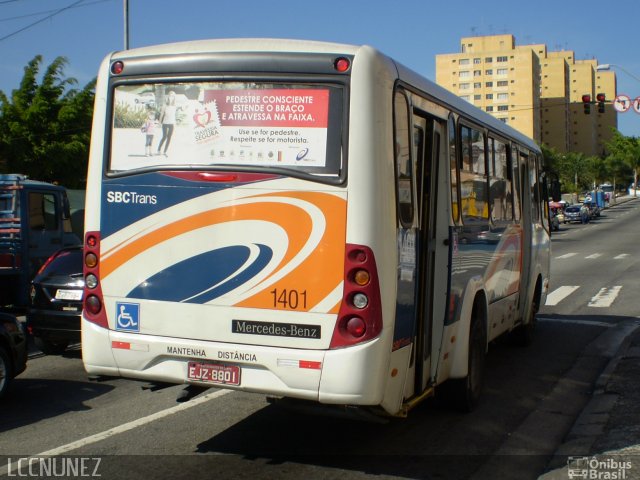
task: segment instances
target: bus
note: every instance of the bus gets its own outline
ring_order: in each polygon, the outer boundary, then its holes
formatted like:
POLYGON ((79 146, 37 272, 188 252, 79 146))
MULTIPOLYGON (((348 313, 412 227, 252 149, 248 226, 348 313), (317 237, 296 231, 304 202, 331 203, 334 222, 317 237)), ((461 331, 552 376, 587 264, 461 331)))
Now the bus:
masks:
POLYGON ((220 39, 151 46, 112 53, 101 64, 97 82, 87 186, 84 249, 85 296, 82 323, 83 361, 88 374, 252 392, 298 404, 400 417, 437 391, 464 411, 474 408, 481 394, 488 344, 505 333, 524 345, 532 339, 537 308, 544 303, 549 286, 550 242, 547 184, 541 151, 531 139, 369 46, 277 39, 220 39))

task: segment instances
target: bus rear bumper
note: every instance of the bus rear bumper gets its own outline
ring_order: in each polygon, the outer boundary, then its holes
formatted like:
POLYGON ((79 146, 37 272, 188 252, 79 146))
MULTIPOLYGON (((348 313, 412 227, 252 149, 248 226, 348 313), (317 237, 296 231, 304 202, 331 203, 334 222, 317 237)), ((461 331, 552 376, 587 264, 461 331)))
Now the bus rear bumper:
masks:
POLYGON ((377 405, 381 402, 383 390, 378 362, 386 356, 380 354, 380 340, 375 340, 358 346, 335 350, 307 350, 250 345, 230 345, 225 343, 191 340, 169 339, 164 337, 107 330, 83 319, 83 332, 91 328, 91 335, 83 335, 83 340, 91 338, 91 345, 83 343, 83 359, 85 368, 90 375, 120 376, 153 382, 164 382, 178 384, 191 384, 309 400, 332 404, 377 405), (208 382, 190 378, 188 365, 199 364, 213 364, 240 368, 238 385, 208 382))

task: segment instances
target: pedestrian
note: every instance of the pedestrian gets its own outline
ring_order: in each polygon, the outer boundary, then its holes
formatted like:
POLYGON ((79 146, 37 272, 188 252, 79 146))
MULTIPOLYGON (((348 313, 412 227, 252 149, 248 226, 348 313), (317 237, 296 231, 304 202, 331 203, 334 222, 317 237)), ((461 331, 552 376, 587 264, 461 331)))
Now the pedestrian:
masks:
POLYGON ((590 215, 588 207, 584 204, 581 205, 580 211, 581 223, 584 224, 589 222, 589 217, 590 215))
POLYGON ((177 108, 176 103, 176 95, 174 91, 169 91, 168 96, 165 101, 165 104, 162 108, 160 116, 160 122, 162 126, 162 137, 158 145, 156 154, 159 155, 162 147, 164 145, 163 155, 167 157, 167 152, 176 122, 176 112, 177 108))
POLYGON ((152 144, 155 132, 155 128, 157 124, 156 114, 157 113, 150 109, 147 118, 141 129, 141 130, 145 135, 145 156, 152 156, 152 144))

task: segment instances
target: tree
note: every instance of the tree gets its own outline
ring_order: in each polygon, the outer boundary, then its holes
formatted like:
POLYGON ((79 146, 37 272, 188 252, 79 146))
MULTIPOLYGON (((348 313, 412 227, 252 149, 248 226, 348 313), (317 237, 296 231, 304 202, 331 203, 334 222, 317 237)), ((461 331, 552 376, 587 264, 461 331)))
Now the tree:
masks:
POLYGON ((87 167, 95 85, 95 79, 81 89, 75 88, 77 81, 73 78, 64 78, 63 71, 68 61, 63 57, 56 58, 45 71, 39 84, 38 79, 43 57, 38 55, 25 66, 23 78, 18 89, 12 91, 11 98, 0 90, 0 172, 22 173, 39 180, 58 183, 70 188, 84 188, 87 167))
POLYGON ((636 137, 627 137, 618 132, 614 132, 613 136, 606 144, 606 148, 610 153, 611 161, 620 161, 627 165, 632 170, 633 176, 633 184, 637 186, 638 173, 640 172, 640 138, 636 137))

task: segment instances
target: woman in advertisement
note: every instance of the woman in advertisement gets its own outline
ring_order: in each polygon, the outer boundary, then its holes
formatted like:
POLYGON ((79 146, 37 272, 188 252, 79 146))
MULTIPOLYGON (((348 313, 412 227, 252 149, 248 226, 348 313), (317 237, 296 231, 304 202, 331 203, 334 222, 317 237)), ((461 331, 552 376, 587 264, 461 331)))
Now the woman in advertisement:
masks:
POLYGON ((162 127, 162 137, 158 145, 156 154, 159 156, 164 143, 164 148, 163 152, 164 156, 167 156, 167 152, 176 122, 176 112, 177 108, 176 106, 175 91, 169 91, 165 104, 162 108, 160 116, 160 120, 162 127))

